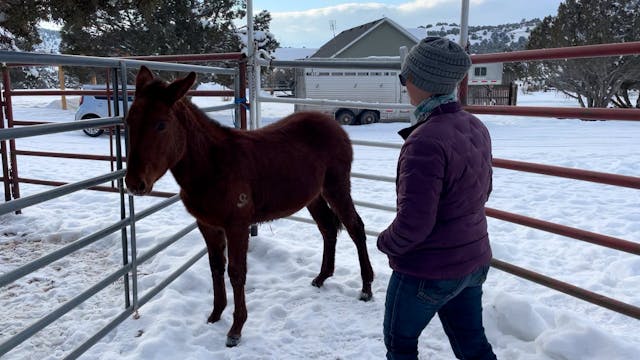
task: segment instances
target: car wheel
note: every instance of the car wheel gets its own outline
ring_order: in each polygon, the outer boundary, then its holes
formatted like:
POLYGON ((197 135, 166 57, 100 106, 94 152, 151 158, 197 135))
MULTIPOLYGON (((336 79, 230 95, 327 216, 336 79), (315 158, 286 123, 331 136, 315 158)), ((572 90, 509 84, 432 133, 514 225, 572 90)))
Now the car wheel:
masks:
MULTIPOLYGON (((104 133, 104 130, 100 128, 86 128, 82 130, 85 134, 91 137, 98 137, 104 133)), ((98 116, 92 115, 88 115, 81 118, 84 120, 89 119, 99 118, 98 116)))
POLYGON ((356 118, 353 112, 349 110, 343 110, 338 112, 335 116, 336 121, 342 125, 354 125, 356 122, 356 118))
POLYGON ((361 124, 370 124, 375 123, 379 121, 379 115, 377 112, 370 110, 365 110, 359 115, 360 123, 361 124))

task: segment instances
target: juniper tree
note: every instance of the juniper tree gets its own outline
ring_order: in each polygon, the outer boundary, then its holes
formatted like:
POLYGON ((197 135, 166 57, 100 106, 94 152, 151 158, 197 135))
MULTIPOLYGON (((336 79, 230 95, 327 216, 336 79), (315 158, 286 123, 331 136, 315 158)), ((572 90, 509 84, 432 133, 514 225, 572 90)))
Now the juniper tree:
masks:
MULTIPOLYGON (((528 45, 528 49, 537 49, 626 42, 639 40, 640 13, 636 10, 640 7, 640 0, 568 0, 559 5, 557 16, 548 16, 532 31, 528 45)), ((582 107, 607 107, 617 95, 618 100, 628 98, 628 90, 636 87, 640 78, 640 60, 638 56, 615 56, 549 61, 542 62, 541 67, 549 84, 569 96, 576 98, 582 107)), ((625 101, 613 102, 614 105, 622 105, 625 101)))

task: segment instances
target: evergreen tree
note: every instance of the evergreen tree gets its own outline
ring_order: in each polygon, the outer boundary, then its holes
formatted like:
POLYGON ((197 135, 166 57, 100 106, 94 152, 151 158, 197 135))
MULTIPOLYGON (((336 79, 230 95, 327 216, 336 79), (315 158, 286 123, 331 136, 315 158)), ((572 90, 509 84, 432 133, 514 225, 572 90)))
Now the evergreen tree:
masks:
POLYGON ((275 38, 273 34, 269 32, 270 27, 270 23, 272 19, 271 15, 268 11, 264 10, 258 14, 254 16, 254 32, 256 32, 256 37, 260 37, 260 41, 258 41, 258 48, 266 51, 270 53, 274 52, 280 45, 278 41, 275 38))
MULTIPOLYGON (((640 14, 637 10, 640 6, 640 0, 567 0, 559 6, 557 16, 549 16, 531 32, 528 49, 550 48, 637 41, 639 33, 638 27, 640 14)), ((551 61, 543 61, 541 70, 546 76, 550 85, 568 95, 577 99, 582 107, 606 107, 615 95, 626 91, 623 85, 626 84, 630 87, 640 79, 640 59, 636 56, 617 56, 615 57, 604 57, 551 61)))
POLYGON ((208 1, 157 0, 144 2, 145 6, 141 6, 139 2, 127 0, 114 0, 106 3, 89 16, 71 21, 66 21, 61 33, 63 44, 63 52, 103 56, 138 55, 163 55, 238 51, 240 46, 232 21, 245 15, 245 3, 233 0, 208 1))
MULTIPOLYGON (((88 13, 86 8, 95 8, 97 0, 91 0, 80 2, 69 0, 1 0, 0 5, 0 49, 15 51, 34 51, 35 47, 42 42, 38 23, 42 21, 61 21, 66 16, 80 18, 85 18, 88 13)), ((13 86, 17 88, 30 87, 52 87, 57 86, 58 78, 55 69, 48 67, 32 67, 10 68, 10 74, 13 86)))
MULTIPOLYGON (((62 40, 62 52, 66 53, 105 56, 161 55, 239 52, 243 47, 241 35, 233 22, 244 17, 246 13, 246 1, 230 0, 207 1, 159 0, 136 1, 126 0, 112 0, 95 9, 93 14, 66 22, 61 32, 62 40)), ((255 16, 256 29, 265 34, 261 48, 270 52, 279 46, 272 34, 268 33, 271 16, 266 10, 255 16)), ((217 80, 223 83, 231 83, 231 79, 222 79, 217 80)), ((200 80, 211 79, 202 74, 200 80)), ((169 79, 175 74, 168 74, 169 79)))

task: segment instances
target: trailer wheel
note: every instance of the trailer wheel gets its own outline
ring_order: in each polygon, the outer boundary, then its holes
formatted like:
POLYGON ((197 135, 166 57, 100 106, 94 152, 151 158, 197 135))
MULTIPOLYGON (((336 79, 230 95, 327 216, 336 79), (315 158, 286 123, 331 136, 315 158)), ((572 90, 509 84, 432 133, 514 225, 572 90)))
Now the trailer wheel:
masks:
POLYGON ((336 121, 342 125, 354 125, 356 122, 356 118, 353 112, 349 110, 342 110, 337 113, 336 113, 335 117, 336 121))
POLYGON ((369 110, 365 110, 359 115, 360 123, 361 124, 370 124, 375 123, 379 121, 379 114, 375 111, 369 110))

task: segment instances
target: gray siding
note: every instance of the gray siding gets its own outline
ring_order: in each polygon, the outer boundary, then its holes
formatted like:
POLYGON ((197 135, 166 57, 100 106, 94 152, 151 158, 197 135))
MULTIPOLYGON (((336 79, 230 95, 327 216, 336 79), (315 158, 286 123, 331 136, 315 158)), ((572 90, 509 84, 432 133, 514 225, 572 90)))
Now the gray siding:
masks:
POLYGON ((406 45, 409 49, 416 44, 415 41, 403 34, 386 22, 378 27, 353 44, 343 52, 337 55, 336 58, 359 58, 371 56, 399 56, 399 48, 406 45))

